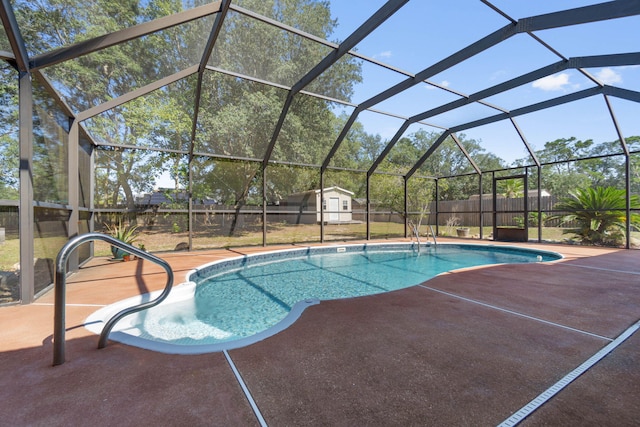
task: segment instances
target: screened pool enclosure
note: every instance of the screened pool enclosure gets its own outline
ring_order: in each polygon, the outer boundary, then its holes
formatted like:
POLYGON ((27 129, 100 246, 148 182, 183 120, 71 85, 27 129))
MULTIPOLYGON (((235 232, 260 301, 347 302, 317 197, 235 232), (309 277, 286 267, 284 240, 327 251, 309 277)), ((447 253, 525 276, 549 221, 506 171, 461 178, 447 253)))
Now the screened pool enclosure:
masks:
MULTIPOLYGON (((262 245, 413 237, 416 232, 424 240, 432 234, 470 239, 529 241, 639 248, 640 237, 640 0, 531 2, 499 0, 459 0, 455 1, 177 0, 2 0, 0 7, 1 108, 0 127, 0 303, 31 303, 52 284, 54 259, 69 237, 91 231, 108 232, 119 226, 135 228, 136 245, 153 252, 262 245)), ((85 244, 71 261, 72 269, 94 256, 112 256, 107 245, 85 244)))

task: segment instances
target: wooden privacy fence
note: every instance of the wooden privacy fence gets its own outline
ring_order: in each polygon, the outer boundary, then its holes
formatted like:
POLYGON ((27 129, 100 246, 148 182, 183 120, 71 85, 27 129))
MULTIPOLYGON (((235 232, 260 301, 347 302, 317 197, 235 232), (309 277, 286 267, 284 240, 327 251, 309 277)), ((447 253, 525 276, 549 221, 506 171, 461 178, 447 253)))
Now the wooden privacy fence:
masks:
MULTIPOLYGON (((438 204, 438 225, 480 226, 480 200, 478 198, 467 200, 441 201, 438 204)), ((499 226, 520 225, 524 219, 524 198, 498 198, 496 202, 497 222, 499 226)), ((483 226, 493 226, 493 198, 484 198, 482 202, 483 226)), ((540 210, 544 213, 552 210, 559 198, 552 196, 540 197, 540 210)), ((528 211, 538 213, 538 197, 528 197, 528 211)), ((436 224, 436 202, 431 202, 429 206, 430 215, 428 220, 430 224, 436 224)), ((544 225, 553 227, 560 226, 560 220, 556 219, 552 221, 546 220, 544 225)))
MULTIPOLYGON (((437 204, 439 214, 436 221, 436 203, 431 201, 421 223, 444 226, 455 226, 478 227, 480 223, 480 201, 478 197, 466 200, 441 201, 437 204)), ((211 205, 211 206, 194 206, 194 227, 205 227, 211 225, 217 225, 223 228, 232 222, 237 226, 248 226, 255 227, 262 222, 262 206, 244 206, 238 211, 233 206, 211 205)), ((175 228, 177 223, 182 232, 187 229, 187 210, 156 210, 148 209, 143 211, 137 211, 138 223, 147 229, 156 227, 175 228)), ((498 197, 496 205, 498 226, 521 226, 524 220, 524 198, 508 198, 498 197)), ((278 207, 270 205, 267 209, 267 222, 283 222, 292 224, 313 223, 317 215, 316 210, 305 210, 295 213, 290 206, 278 207), (309 220, 302 221, 301 216, 309 220)), ((559 214, 553 210, 559 198, 552 196, 540 197, 540 208, 543 213, 545 227, 571 227, 575 224, 566 223, 562 224, 560 219, 549 220, 548 216, 559 214)), ((373 222, 404 223, 404 216, 402 212, 373 207, 369 217, 373 222)), ((493 226, 493 198, 485 197, 482 204, 483 226, 488 227, 493 226)), ((366 222, 367 218, 366 207, 354 204, 350 211, 353 223, 366 222)), ((109 223, 115 221, 114 212, 97 212, 94 217, 97 230, 104 223, 109 223)), ((538 197, 528 197, 528 208, 530 219, 538 213, 538 197)), ((419 212, 409 211, 409 219, 415 219, 419 212)), ((528 226, 537 226, 531 220, 528 226)), ((115 214, 123 215, 124 211, 115 214)), ((40 227, 45 227, 44 222, 40 227)))

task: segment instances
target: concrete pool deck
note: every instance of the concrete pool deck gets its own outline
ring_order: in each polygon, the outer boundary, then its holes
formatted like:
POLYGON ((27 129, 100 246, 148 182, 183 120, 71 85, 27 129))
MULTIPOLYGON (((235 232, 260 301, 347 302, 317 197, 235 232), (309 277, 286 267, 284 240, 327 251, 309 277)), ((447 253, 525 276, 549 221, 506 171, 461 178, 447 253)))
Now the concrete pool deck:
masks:
MULTIPOLYGON (((640 251, 552 245, 521 244, 562 253, 566 259, 551 263, 482 267, 444 274, 418 286, 379 295, 326 302, 308 308, 291 328, 261 342, 228 352, 189 356, 161 354, 112 342, 103 350, 96 350, 98 338, 82 326, 85 318, 99 307, 165 285, 164 271, 146 262, 112 263, 97 258, 68 279, 66 319, 66 364, 52 368, 53 292, 49 292, 32 305, 0 307, 0 398, 5 408, 2 420, 5 425, 185 425, 246 426, 260 425, 226 357, 233 362, 266 422, 269 426, 366 425, 498 425, 582 364, 640 319, 640 251)), ((636 425, 640 417, 640 336, 637 332, 529 416, 520 425, 636 425)), ((172 265, 179 284, 191 268, 217 259, 266 250, 262 248, 237 249, 158 254, 172 265)))

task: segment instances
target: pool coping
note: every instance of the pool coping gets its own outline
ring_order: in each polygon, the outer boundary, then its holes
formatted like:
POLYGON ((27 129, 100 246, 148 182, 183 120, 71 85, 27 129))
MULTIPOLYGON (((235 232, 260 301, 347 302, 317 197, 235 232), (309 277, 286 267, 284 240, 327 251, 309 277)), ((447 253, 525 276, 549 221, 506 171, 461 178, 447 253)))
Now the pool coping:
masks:
MULTIPOLYGON (((319 304, 320 300, 316 298, 308 298, 293 305, 291 311, 280 321, 274 325, 256 334, 247 337, 224 342, 209 344, 187 345, 152 340, 127 333, 122 330, 115 330, 110 333, 109 339, 121 343, 166 354, 174 354, 193 355, 219 352, 244 347, 259 342, 288 328, 300 317, 305 309, 313 305, 319 304)), ((86 320, 84 325, 87 330, 99 335, 102 331, 106 319, 110 318, 122 309, 141 303, 143 298, 153 298, 162 291, 156 291, 149 294, 128 298, 102 308, 91 314, 86 320)), ((187 283, 175 289, 179 292, 192 292, 187 283)), ((130 331, 132 329, 124 329, 130 331)))
MULTIPOLYGON (((198 278, 209 278, 241 268, 292 258, 291 254, 302 256, 322 254, 376 251, 403 250, 411 249, 419 252, 421 248, 429 248, 438 246, 429 242, 421 244, 414 242, 377 242, 373 243, 336 244, 271 250, 249 254, 245 254, 206 263, 189 271, 186 276, 186 281, 175 286, 170 295, 163 303, 181 300, 192 297, 196 287, 198 278)), ((288 328, 298 320, 306 308, 321 303, 319 298, 307 298, 295 303, 288 314, 276 324, 251 336, 217 343, 185 345, 147 339, 137 336, 141 332, 136 328, 115 328, 109 335, 110 340, 148 350, 169 354, 193 355, 220 352, 245 347, 262 341, 288 328)), ((86 329, 99 336, 107 320, 126 308, 154 298, 162 292, 157 291, 128 298, 101 308, 87 317, 84 323, 86 329)), ((544 262, 561 261, 565 257, 558 252, 514 245, 492 245, 468 243, 451 243, 447 242, 438 244, 449 247, 462 247, 469 249, 485 250, 489 249, 500 252, 520 252, 545 254, 555 259, 544 262)), ((437 274, 436 276, 470 268, 487 267, 496 263, 451 270, 437 274)))
MULTIPOLYGON (((405 356, 401 364, 415 365, 415 371, 395 372, 395 357, 384 358, 364 366, 351 362, 368 359, 381 350, 394 357, 406 341, 411 348, 418 343, 411 327, 404 332, 397 325, 424 322, 424 316, 404 309, 405 304, 413 305, 414 294, 402 291, 345 301, 336 301, 312 307, 290 328, 258 344, 228 351, 269 424, 309 424, 309 420, 325 420, 326 424, 365 423, 393 425, 422 424, 444 425, 463 424, 465 419, 494 426, 593 354, 597 348, 591 348, 555 377, 539 377, 531 364, 518 362, 522 383, 495 381, 485 391, 501 396, 478 406, 457 400, 437 413, 430 403, 447 402, 469 387, 469 377, 449 376, 457 372, 456 363, 466 367, 483 348, 461 343, 463 358, 443 352, 441 358, 451 360, 451 371, 425 362, 434 340, 405 356), (399 308, 373 331, 363 332, 358 323, 370 324, 385 319, 379 309, 392 305, 399 308), (418 377, 436 372, 446 381, 434 380, 434 388, 422 388, 412 382, 418 377), (356 392, 350 392, 352 379, 366 380, 356 392), (331 320, 336 316, 341 321, 318 324, 318 320, 331 320), (362 393, 372 386, 376 393, 362 393), (333 332, 345 338, 333 340, 333 332), (276 386, 267 388, 275 380, 276 386)), ((97 336, 81 326, 88 315, 97 308, 139 293, 143 289, 162 289, 166 280, 162 270, 144 261, 117 264, 118 268, 105 257, 97 257, 70 277, 67 311, 67 363, 51 368, 51 333, 53 313, 53 290, 45 294, 33 305, 4 306, 0 314, 6 327, 1 344, 6 369, 16 375, 5 376, 4 397, 8 406, 17 409, 6 414, 8 424, 99 424, 106 419, 121 423, 204 424, 214 419, 228 425, 259 425, 222 352, 190 356, 164 354, 110 341, 105 349, 96 350, 97 336), (47 410, 37 412, 20 400, 29 394, 47 410)), ((577 290, 587 284, 593 298, 566 302, 578 312, 585 306, 611 307, 617 294, 608 291, 611 280, 627 280, 629 300, 637 301, 638 251, 571 245, 529 243, 524 245, 560 252, 566 256, 562 261, 532 265, 482 268, 435 277, 433 287, 476 283, 496 290, 497 298, 504 294, 505 287, 521 280, 536 290, 536 285, 551 281, 550 289, 572 287, 577 290)), ((640 410, 635 403, 640 392, 637 365, 628 362, 637 360, 640 331, 526 419, 535 424, 568 424, 630 425, 640 417, 640 410)), ((285 247, 273 246, 163 253, 181 283, 189 270, 214 259, 285 247)), ((614 338, 638 318, 631 305, 626 316, 600 309, 604 317, 617 316, 607 328, 594 331, 614 338)), ((504 370, 504 366, 490 362, 476 365, 475 373, 491 378, 504 370)), ((546 293, 537 293, 536 307, 547 306, 546 293)), ((553 309, 535 312, 544 319, 558 312, 553 309)), ((540 355, 540 359, 551 367, 557 364, 540 355)), ((451 319, 460 319, 459 312, 451 311, 451 319)), ((482 340, 488 348, 494 346, 490 340, 482 340)))
MULTIPOLYGON (((393 243, 375 242, 377 243, 328 245, 318 246, 307 246, 299 248, 280 249, 236 256, 204 264, 188 272, 187 277, 187 282, 196 281, 198 277, 205 277, 209 278, 215 275, 216 271, 224 269, 224 273, 228 272, 230 267, 241 268, 260 263, 276 261, 283 258, 288 258, 288 254, 300 252, 300 256, 339 252, 359 252, 371 250, 406 250, 408 245, 411 249, 419 251, 417 242, 403 242, 393 243)), ((456 246, 481 250, 491 249, 500 252, 521 252, 546 254, 555 258, 551 261, 557 261, 565 258, 562 254, 552 251, 528 248, 515 245, 494 245, 467 243, 439 243, 443 246, 456 246)), ((422 248, 428 248, 438 246, 429 242, 418 245, 422 248)))

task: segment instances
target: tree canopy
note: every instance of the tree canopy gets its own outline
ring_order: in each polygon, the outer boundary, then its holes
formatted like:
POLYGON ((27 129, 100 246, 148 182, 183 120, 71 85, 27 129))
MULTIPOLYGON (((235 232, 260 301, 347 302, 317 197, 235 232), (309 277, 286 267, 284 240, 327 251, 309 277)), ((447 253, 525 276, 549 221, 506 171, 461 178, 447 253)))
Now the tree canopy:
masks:
POLYGON ((0 199, 18 199, 18 164, 19 160, 18 145, 18 130, 17 73, 10 68, 6 66, 0 68, 0 101, 3 107, 0 111, 0 199))
MULTIPOLYGON (((150 191, 159 175, 169 172, 178 191, 187 188, 191 178, 193 198, 214 200, 238 207, 261 203, 263 183, 267 191, 268 202, 280 202, 287 194, 320 186, 319 170, 347 121, 349 113, 330 99, 350 101, 356 84, 362 80, 362 61, 352 56, 343 57, 304 89, 324 97, 296 94, 279 133, 275 127, 291 87, 331 51, 329 47, 231 10, 225 19, 202 79, 199 109, 194 108, 199 77, 194 74, 93 117, 83 123, 98 147, 94 168, 96 206, 134 208, 135 195, 150 191), (262 160, 272 142, 273 150, 266 168, 264 184, 262 160), (188 153, 193 142, 193 157, 188 153)), ((81 112, 200 63, 215 17, 208 16, 42 69, 44 74, 76 112, 81 112)), ((81 4, 74 0, 15 1, 18 22, 33 56, 166 16, 207 2, 174 0, 124 1, 94 0, 81 4)), ((621 187, 626 171, 620 141, 597 142, 569 137, 547 142, 535 155, 543 164, 543 187, 558 196, 567 195, 572 188, 589 185, 621 187)), ((444 200, 465 199, 478 192, 478 179, 465 151, 482 172, 507 168, 506 162, 484 149, 481 142, 462 134, 447 138, 408 182, 411 210, 420 210, 421 201, 433 198, 433 178, 439 178, 439 196, 444 200)), ((53 135, 66 130, 61 118, 46 119, 53 102, 41 89, 36 94, 36 105, 50 106, 36 111, 34 156, 43 160, 36 163, 35 177, 42 183, 55 182, 54 186, 38 186, 37 200, 64 202, 65 138, 53 135)), ((379 208, 403 211, 403 177, 441 134, 420 129, 402 136, 378 167, 370 188, 379 208)), ((368 133, 361 122, 356 121, 331 159, 330 167, 349 169, 353 172, 326 172, 325 186, 338 185, 365 197, 366 172, 390 142, 379 135, 368 133)), ((314 0, 242 0, 238 5, 329 41, 338 23, 331 16, 328 2, 314 0)), ((0 68, 0 98, 7 107, 0 112, 0 198, 17 198, 18 175, 17 112, 17 74, 9 67, 0 68)), ((636 161, 630 165, 633 192, 640 192, 640 162, 636 161)), ((631 137, 625 142, 632 151, 640 151, 640 137, 631 137)), ((531 159, 520 159, 514 166, 529 164, 531 159)))
MULTIPOLYGON (((546 164, 542 169, 542 186, 552 194, 563 197, 569 195, 575 188, 584 188, 590 186, 613 187, 624 188, 625 176, 625 163, 622 146, 620 141, 613 141, 597 143, 590 139, 585 141, 573 137, 557 139, 545 143, 543 148, 534 152, 542 164, 546 164)), ((640 175, 637 162, 632 170, 630 177, 634 193, 640 191, 640 175)), ((626 143, 630 151, 638 151, 640 147, 640 136, 626 138, 626 143)), ((515 164, 527 164, 526 159, 520 159, 515 164)))

